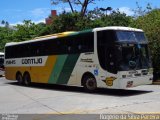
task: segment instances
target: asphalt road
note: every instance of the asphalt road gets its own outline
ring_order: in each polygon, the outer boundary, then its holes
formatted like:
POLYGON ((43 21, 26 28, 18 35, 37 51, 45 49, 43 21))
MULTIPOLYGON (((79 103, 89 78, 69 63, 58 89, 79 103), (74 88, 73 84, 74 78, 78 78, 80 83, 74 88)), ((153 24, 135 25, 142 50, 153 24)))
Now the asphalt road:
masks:
POLYGON ((16 82, 6 80, 3 76, 0 79, 0 113, 21 114, 55 114, 59 115, 70 114, 128 114, 151 113, 160 113, 160 85, 145 85, 137 87, 127 90, 115 90, 103 89, 99 89, 94 93, 87 93, 80 87, 72 87, 55 85, 37 84, 33 84, 32 86, 28 87, 18 85, 16 82))

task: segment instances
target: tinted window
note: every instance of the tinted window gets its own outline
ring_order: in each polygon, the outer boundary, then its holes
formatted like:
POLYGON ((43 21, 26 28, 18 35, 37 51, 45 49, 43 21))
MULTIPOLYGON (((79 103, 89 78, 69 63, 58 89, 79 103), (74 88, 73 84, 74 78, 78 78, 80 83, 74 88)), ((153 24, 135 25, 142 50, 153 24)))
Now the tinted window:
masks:
POLYGON ((83 33, 81 34, 64 37, 59 38, 55 39, 41 41, 29 43, 19 45, 9 46, 5 48, 6 58, 14 58, 23 57, 40 56, 50 55, 69 54, 74 54, 88 52, 93 52, 94 50, 94 34, 91 32, 87 33, 83 33))
POLYGON ((94 50, 94 37, 93 33, 83 33, 85 34, 81 34, 75 37, 78 37, 76 39, 78 40, 74 41, 75 50, 79 53, 88 52, 93 52, 94 50))
POLYGON ((4 68, 4 55, 0 55, 0 68, 4 68))
POLYGON ((116 39, 114 31, 109 31, 109 30, 107 31, 101 31, 97 32, 97 39, 98 43, 97 41, 98 45, 97 43, 98 47, 98 56, 100 64, 103 69, 109 71, 107 72, 115 73, 117 72, 115 58, 115 51, 114 47, 115 49, 114 45, 115 39, 116 39))

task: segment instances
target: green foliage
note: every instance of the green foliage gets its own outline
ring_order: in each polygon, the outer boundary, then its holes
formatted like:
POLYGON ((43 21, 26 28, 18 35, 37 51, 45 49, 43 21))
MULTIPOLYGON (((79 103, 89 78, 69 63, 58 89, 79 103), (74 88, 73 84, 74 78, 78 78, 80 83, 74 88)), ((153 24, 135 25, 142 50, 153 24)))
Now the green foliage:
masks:
POLYGON ((141 7, 138 2, 136 2, 137 8, 134 10, 133 10, 135 14, 134 17, 137 18, 137 17, 146 15, 148 12, 152 11, 152 8, 150 3, 147 4, 146 8, 141 7))
POLYGON ((153 59, 153 63, 155 71, 159 71, 160 73, 160 9, 154 9, 148 12, 144 15, 143 16, 139 16, 138 18, 133 21, 132 26, 137 27, 135 28, 140 28, 144 30, 149 41, 149 45, 152 55, 153 59))
MULTIPOLYGON (((83 17, 80 15, 82 14, 77 12, 71 13, 64 12, 58 16, 59 17, 54 18, 52 25, 47 27, 45 33, 47 30, 47 33, 55 33, 67 31, 77 31, 82 30, 89 29, 97 27, 108 26, 129 26, 132 20, 132 18, 123 13, 121 13, 117 10, 118 11, 113 11, 110 15, 106 15, 101 11, 97 8, 92 11, 89 11, 85 17, 83 17)), ((42 34, 44 34, 43 32, 42 34)))
MULTIPOLYGON (((18 42, 31 39, 37 36, 39 36, 39 33, 43 32, 42 30, 44 29, 46 25, 41 23, 36 25, 37 24, 35 24, 29 20, 25 20, 24 19, 23 24, 19 24, 13 27, 12 25, 12 27, 8 25, 5 25, 4 27, 0 27, 0 51, 3 51, 4 49, 5 44, 8 42, 18 42)), ((6 23, 8 24, 8 22, 3 23, 5 22, 2 23, 6 24, 6 23)))
POLYGON ((64 32, 65 30, 69 31, 78 30, 76 28, 76 24, 79 19, 80 18, 79 13, 68 13, 64 12, 61 14, 56 18, 54 20, 51 26, 51 32, 53 33, 64 32))
POLYGON ((6 27, 9 27, 9 23, 6 21, 2 20, 1 23, 3 25, 6 27))
POLYGON ((37 36, 40 28, 38 27, 41 27, 37 25, 29 20, 24 20, 23 23, 23 25, 18 24, 15 28, 16 29, 13 34, 14 38, 15 37, 14 41, 22 41, 26 40, 31 39, 37 36))
POLYGON ((102 17, 102 22, 103 20, 105 22, 105 26, 129 26, 131 24, 132 18, 133 17, 128 16, 124 13, 122 13, 118 10, 116 11, 114 11, 109 15, 102 17))
POLYGON ((3 51, 4 47, 7 42, 11 42, 12 38, 12 35, 11 35, 13 32, 13 30, 6 27, 0 27, 0 51, 4 52, 3 51))

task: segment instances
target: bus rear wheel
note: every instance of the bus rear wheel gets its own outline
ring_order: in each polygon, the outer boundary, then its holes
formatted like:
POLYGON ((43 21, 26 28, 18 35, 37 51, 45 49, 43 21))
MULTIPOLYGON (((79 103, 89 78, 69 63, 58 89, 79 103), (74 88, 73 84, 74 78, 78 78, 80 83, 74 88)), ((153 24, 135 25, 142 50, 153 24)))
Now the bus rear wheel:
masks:
POLYGON ((16 75, 16 80, 17 80, 19 85, 22 85, 23 83, 23 78, 21 73, 19 71, 16 75))
POLYGON ((84 85, 85 90, 88 92, 94 92, 96 90, 97 86, 97 84, 95 78, 91 76, 86 76, 84 82, 83 87, 84 85))
POLYGON ((25 74, 24 72, 23 79, 24 83, 27 87, 28 86, 31 84, 31 80, 30 75, 27 71, 25 74))

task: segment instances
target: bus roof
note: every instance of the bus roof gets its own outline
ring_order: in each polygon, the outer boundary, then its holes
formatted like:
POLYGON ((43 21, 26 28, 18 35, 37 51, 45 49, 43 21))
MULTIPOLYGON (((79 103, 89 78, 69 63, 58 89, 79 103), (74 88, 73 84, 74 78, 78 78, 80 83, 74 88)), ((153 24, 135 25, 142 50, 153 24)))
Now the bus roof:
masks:
POLYGON ((65 36, 66 35, 75 33, 75 31, 67 31, 69 32, 57 33, 48 35, 37 37, 36 36, 35 40, 41 38, 46 38, 54 36, 59 36, 57 37, 65 36))
POLYGON ((44 36, 37 37, 31 40, 24 41, 20 42, 14 42, 6 43, 5 47, 6 46, 9 46, 22 44, 35 42, 40 41, 51 39, 54 39, 60 37, 68 36, 68 35, 76 33, 77 32, 65 32, 61 33, 58 33, 44 36))
POLYGON ((93 31, 97 31, 108 30, 119 30, 130 31, 134 31, 143 32, 143 30, 129 27, 115 26, 109 26, 111 27, 106 27, 94 28, 93 31))
POLYGON ((15 42, 5 43, 7 44, 4 46, 9 46, 22 44, 34 42, 46 40, 50 39, 54 39, 56 38, 68 36, 80 34, 91 32, 106 30, 121 30, 130 31, 134 31, 143 32, 143 30, 129 27, 115 26, 112 26, 108 27, 103 27, 91 29, 82 31, 71 31, 59 33, 47 35, 45 36, 36 37, 35 39, 19 42, 15 42))
POLYGON ((62 37, 75 35, 80 34, 91 32, 92 32, 92 29, 88 29, 90 30, 79 31, 75 32, 77 31, 71 31, 59 33, 49 35, 37 37, 35 39, 19 42, 14 42, 6 43, 5 47, 6 46, 12 46, 22 44, 35 42, 47 40, 52 39, 58 38, 62 37))

